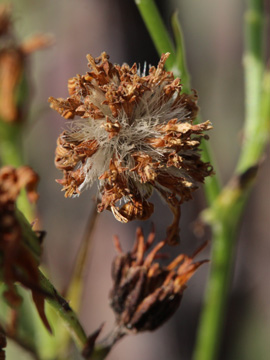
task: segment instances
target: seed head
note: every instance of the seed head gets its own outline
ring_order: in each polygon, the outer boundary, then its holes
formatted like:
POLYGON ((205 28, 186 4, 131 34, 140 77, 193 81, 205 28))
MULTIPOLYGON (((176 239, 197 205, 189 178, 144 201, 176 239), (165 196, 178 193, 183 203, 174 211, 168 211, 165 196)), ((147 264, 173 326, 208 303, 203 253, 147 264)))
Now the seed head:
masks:
POLYGON ((119 243, 119 239, 115 238, 118 254, 113 263, 112 269, 113 287, 110 294, 111 304, 116 316, 116 320, 118 327, 118 332, 123 335, 129 332, 139 332, 147 330, 154 330, 160 326, 170 318, 176 311, 180 304, 187 282, 201 264, 205 263, 207 260, 193 262, 194 257, 204 246, 197 250, 195 254, 191 257, 181 254, 174 259, 168 266, 161 266, 155 259, 162 256, 158 251, 165 246, 165 241, 160 242, 145 256, 146 252, 152 244, 154 240, 154 231, 150 235, 145 243, 141 229, 138 229, 136 241, 133 250, 129 253, 123 253, 119 243))
POLYGON ((68 127, 58 138, 56 151, 55 164, 63 173, 63 179, 57 181, 63 185, 66 197, 76 196, 96 181, 98 182, 99 196, 98 211, 110 210, 118 221, 126 223, 132 220, 144 220, 150 217, 155 207, 148 200, 155 188, 166 201, 174 214, 174 221, 167 231, 167 242, 177 243, 178 225, 180 214, 180 205, 183 201, 191 199, 191 194, 197 187, 197 182, 203 182, 205 177, 211 174, 212 170, 211 166, 200 159, 198 148, 204 131, 212 128, 209 120, 201 124, 192 125, 198 111, 196 94, 181 94, 181 84, 178 78, 174 79, 173 73, 164 70, 164 64, 170 53, 163 54, 157 67, 151 67, 147 75, 139 70, 135 64, 131 67, 125 64, 121 66, 110 63, 108 55, 104 52, 96 59, 89 55, 87 57, 90 70, 84 76, 78 75, 68 81, 68 88, 70 96, 66 99, 48 98, 52 108, 59 112, 63 117, 69 120, 68 127))

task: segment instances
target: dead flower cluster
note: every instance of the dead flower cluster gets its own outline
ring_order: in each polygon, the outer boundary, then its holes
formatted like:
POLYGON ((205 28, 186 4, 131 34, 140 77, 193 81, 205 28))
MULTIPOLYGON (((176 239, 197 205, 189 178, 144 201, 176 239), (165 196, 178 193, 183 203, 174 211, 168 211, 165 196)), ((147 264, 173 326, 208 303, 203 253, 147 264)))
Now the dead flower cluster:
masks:
POLYGON ((203 248, 205 244, 191 256, 180 254, 168 266, 161 266, 156 259, 163 256, 159 252, 165 245, 164 241, 160 242, 145 256, 146 251, 150 248, 153 243, 155 235, 152 230, 146 242, 141 229, 138 229, 136 239, 133 250, 128 253, 123 253, 120 246, 118 238, 115 238, 116 249, 118 250, 118 254, 113 263, 112 269, 113 287, 110 294, 111 304, 116 316, 116 320, 120 336, 130 332, 139 332, 149 330, 154 330, 160 326, 172 316, 179 307, 186 284, 199 266, 206 262, 206 260, 194 262, 194 258, 203 248))
POLYGON ((97 58, 87 55, 90 71, 84 75, 78 75, 68 81, 69 98, 65 99, 48 98, 52 108, 69 120, 68 127, 58 138, 55 161, 56 167, 63 172, 63 179, 57 181, 63 186, 66 198, 79 195, 82 190, 92 185, 97 179, 99 194, 98 211, 111 210, 116 219, 124 223, 134 220, 144 220, 150 217, 155 207, 148 201, 154 189, 165 199, 174 215, 173 224, 167 228, 167 242, 173 244, 178 242, 180 206, 184 201, 191 199, 193 191, 197 188, 197 184, 212 173, 212 167, 201 160, 198 148, 203 137, 208 138, 203 132, 212 128, 209 121, 199 124, 192 124, 198 112, 196 93, 182 95, 180 80, 174 77, 172 72, 165 71, 164 65, 170 53, 163 54, 157 67, 151 66, 148 74, 140 71, 135 64, 130 68, 126 63, 121 66, 110 63, 108 55, 104 52, 97 58))

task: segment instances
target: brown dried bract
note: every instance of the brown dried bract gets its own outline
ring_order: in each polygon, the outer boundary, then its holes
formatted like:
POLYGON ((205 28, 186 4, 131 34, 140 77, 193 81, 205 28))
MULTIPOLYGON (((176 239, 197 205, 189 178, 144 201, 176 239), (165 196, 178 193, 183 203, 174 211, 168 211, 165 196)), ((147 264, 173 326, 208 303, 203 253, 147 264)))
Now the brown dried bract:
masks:
POLYGON ((137 231, 135 244, 133 250, 129 253, 124 253, 121 248, 118 238, 115 236, 115 244, 118 254, 114 260, 112 268, 113 288, 110 294, 111 305, 115 313, 117 324, 120 332, 124 334, 128 332, 138 332, 148 330, 154 330, 160 326, 170 318, 179 307, 186 284, 199 266, 206 262, 206 260, 194 262, 194 258, 205 245, 205 244, 191 256, 180 254, 167 266, 160 265, 155 259, 162 256, 159 252, 165 245, 165 241, 160 242, 146 255, 147 250, 152 246, 155 236, 153 230, 145 241, 140 227, 137 231))
POLYGON ((199 124, 192 124, 198 112, 196 91, 192 94, 182 94, 180 80, 174 78, 172 72, 165 71, 164 66, 169 53, 163 54, 157 67, 150 67, 148 76, 140 71, 135 64, 130 68, 126 63, 121 66, 110 63, 108 55, 104 52, 98 57, 87 56, 90 72, 70 79, 68 83, 69 97, 65 99, 48 98, 52 108, 69 120, 69 127, 58 138, 55 161, 56 167, 63 171, 64 178, 57 181, 62 184, 67 197, 79 195, 84 190, 98 180, 99 198, 98 211, 110 210, 118 221, 126 223, 132 220, 146 219, 154 212, 154 207, 148 200, 154 189, 166 200, 174 215, 173 222, 167 230, 167 243, 177 244, 179 237, 180 204, 192 198, 192 193, 204 179, 212 173, 211 165, 202 161, 200 157, 199 146, 202 138, 208 138, 204 133, 212 128, 209 121, 199 124))
POLYGON ((112 268, 113 288, 110 293, 111 305, 115 313, 118 331, 123 334, 130 332, 139 332, 147 330, 154 330, 160 326, 170 318, 179 307, 186 284, 199 266, 206 262, 206 260, 194 262, 194 257, 201 251, 205 244, 191 256, 180 254, 168 266, 163 266, 155 260, 163 254, 158 253, 165 245, 164 241, 160 242, 146 255, 147 250, 152 246, 155 236, 154 231, 151 232, 146 242, 140 228, 137 231, 136 241, 133 250, 129 253, 124 253, 121 248, 118 238, 115 236, 115 244, 118 254, 114 260, 112 268))

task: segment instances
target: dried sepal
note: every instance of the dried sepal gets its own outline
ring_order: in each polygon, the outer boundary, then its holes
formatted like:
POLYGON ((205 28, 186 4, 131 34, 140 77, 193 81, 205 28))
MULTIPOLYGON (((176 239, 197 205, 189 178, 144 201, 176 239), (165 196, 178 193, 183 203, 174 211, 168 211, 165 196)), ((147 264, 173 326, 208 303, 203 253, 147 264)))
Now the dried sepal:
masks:
POLYGON ((202 138, 207 138, 204 132, 212 128, 209 121, 199 124, 192 124, 198 112, 196 91, 191 94, 182 94, 180 80, 163 68, 170 53, 163 54, 157 67, 152 66, 147 75, 139 71, 135 63, 131 68, 126 63, 121 66, 110 63, 108 55, 104 52, 98 58, 87 55, 89 70, 85 75, 78 75, 68 81, 69 98, 48 98, 52 108, 69 120, 68 129, 58 137, 55 164, 63 172, 64 178, 60 181, 67 197, 79 195, 83 189, 91 186, 94 181, 98 181, 99 197, 98 211, 111 210, 116 219, 124 223, 134 220, 148 219, 154 210, 153 206, 148 200, 155 188, 170 206, 174 216, 173 222, 167 231, 167 242, 171 244, 177 243, 181 204, 192 198, 192 193, 204 179, 212 173, 212 168, 209 163, 204 163, 200 157, 199 146, 202 138))
POLYGON ((146 252, 150 247, 154 240, 154 232, 153 230, 145 242, 141 229, 138 229, 133 250, 128 253, 124 253, 120 246, 118 238, 115 237, 115 243, 118 254, 114 260, 112 268, 113 287, 110 293, 110 301, 115 314, 118 331, 123 334, 130 332, 139 332, 149 330, 154 330, 160 326, 170 318, 179 307, 187 282, 199 266, 206 262, 206 260, 194 262, 194 257, 201 251, 205 244, 191 256, 180 254, 168 266, 163 266, 155 260, 162 255, 158 252, 163 248, 166 243, 165 241, 159 242, 146 256, 146 252))

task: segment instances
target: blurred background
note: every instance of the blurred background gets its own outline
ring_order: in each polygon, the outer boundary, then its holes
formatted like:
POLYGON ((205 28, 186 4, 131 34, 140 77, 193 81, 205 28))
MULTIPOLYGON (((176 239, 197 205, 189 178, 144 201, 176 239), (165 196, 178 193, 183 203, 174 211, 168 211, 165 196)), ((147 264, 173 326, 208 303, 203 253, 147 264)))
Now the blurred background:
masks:
MULTIPOLYGON (((103 50, 108 53, 113 63, 148 63, 156 65, 159 59, 133 0, 10 0, 14 10, 15 27, 20 38, 24 38, 38 32, 52 33, 56 43, 48 49, 36 53, 30 58, 29 75, 31 80, 30 123, 25 133, 24 144, 28 164, 40 175, 38 210, 41 228, 47 231, 43 258, 51 278, 58 289, 65 289, 70 278, 76 254, 86 226, 89 215, 94 206, 95 187, 75 199, 65 199, 60 186, 54 181, 62 175, 54 168, 54 155, 56 140, 65 125, 59 114, 49 108, 48 97, 68 97, 67 82, 69 78, 87 71, 86 53, 98 57, 103 50)), ((197 90, 203 119, 212 121, 215 129, 209 134, 220 175, 224 184, 228 181, 236 163, 241 143, 241 132, 244 116, 243 72, 242 64, 243 42, 243 19, 246 1, 219 1, 171 0, 157 2, 166 23, 170 29, 170 19, 174 10, 178 10, 185 37, 188 65, 192 79, 192 87, 197 90)), ((270 193, 269 182, 270 168, 269 150, 258 174, 257 182, 243 217, 236 250, 232 287, 219 359, 267 360, 270 353, 270 281, 269 203, 270 193)), ((179 310, 173 318, 155 333, 146 333, 125 338, 117 344, 109 356, 108 360, 124 359, 135 360, 191 359, 209 265, 204 265, 189 283, 179 310)), ((103 336, 113 326, 114 317, 108 303, 108 294, 111 287, 110 265, 115 253, 112 242, 113 233, 118 235, 125 250, 131 248, 138 222, 123 225, 115 221, 110 212, 104 212, 98 216, 94 234, 94 240, 85 275, 84 295, 80 318, 87 332, 92 333, 101 323, 105 322, 103 336)), ((194 222, 205 205, 202 189, 194 195, 194 200, 183 206, 181 224, 181 248, 169 251, 192 253, 202 240, 195 237, 193 230, 194 222)), ((157 237, 160 241, 165 235, 165 230, 171 219, 171 214, 159 198, 154 197, 155 213, 150 220, 143 223, 145 236, 150 231, 152 220, 156 226, 157 237)), ((209 257, 211 252, 207 249, 201 257, 209 257)))

